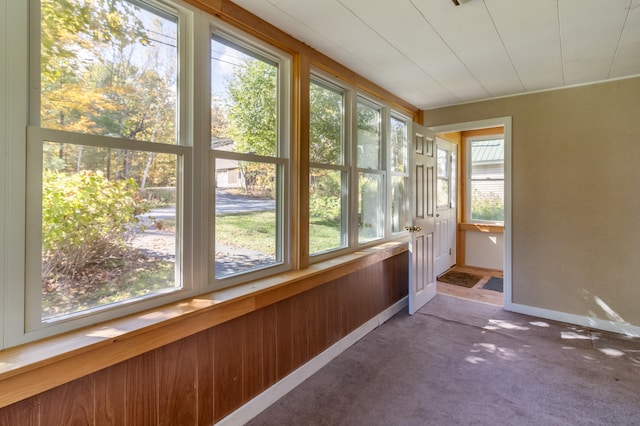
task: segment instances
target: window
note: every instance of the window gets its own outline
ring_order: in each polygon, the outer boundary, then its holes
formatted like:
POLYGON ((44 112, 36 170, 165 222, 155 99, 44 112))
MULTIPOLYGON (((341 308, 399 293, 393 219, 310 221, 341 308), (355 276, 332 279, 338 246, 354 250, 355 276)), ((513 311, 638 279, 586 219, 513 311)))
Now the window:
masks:
POLYGON ((25 34, 0 53, 7 65, 0 76, 0 108, 5 128, 0 137, 7 159, 2 159, 3 198, 8 201, 1 213, 5 240, 12 242, 11 250, 0 249, 2 302, 0 347, 4 348, 141 311, 221 288, 277 274, 292 268, 347 253, 401 233, 408 221, 408 179, 407 154, 409 119, 379 100, 360 95, 357 88, 316 68, 311 74, 309 100, 310 130, 309 176, 292 169, 291 150, 291 56, 192 7, 173 0, 34 0, 14 3, 2 21, 8 31, 25 34), (309 203, 309 242, 294 263, 290 247, 299 247, 305 239, 293 233, 297 207, 309 203), (309 200, 291 192, 309 184, 309 200), (18 26, 30 16, 28 30, 18 26))
POLYGON ((39 67, 32 72, 39 88, 31 100, 34 106, 28 135, 27 222, 42 225, 27 228, 27 329, 32 330, 55 323, 185 288, 183 219, 185 193, 184 176, 190 173, 190 148, 186 144, 179 112, 184 98, 180 70, 180 14, 137 1, 116 0, 108 3, 41 1, 39 67))
POLYGON ((247 280, 240 275, 275 267, 287 268, 288 204, 286 199, 288 170, 286 121, 287 111, 288 64, 283 57, 225 34, 214 31, 211 37, 211 150, 214 167, 214 238, 211 245, 214 269, 214 280, 247 280))
POLYGON ((405 227, 409 225, 410 221, 409 212, 409 198, 408 194, 409 188, 408 140, 408 132, 407 119, 405 119, 392 115, 390 121, 390 143, 391 151, 390 162, 391 192, 391 229, 392 233, 403 232, 405 227))
POLYGON ((449 151, 438 146, 437 149, 437 173, 436 204, 436 208, 440 209, 445 208, 452 208, 450 198, 451 192, 452 162, 449 151))
POLYGON ((310 162, 309 185, 309 251, 312 256, 348 246, 347 208, 348 202, 348 170, 345 160, 345 94, 343 90, 326 81, 315 78, 310 85, 310 145, 309 150, 310 162))
POLYGON ((469 184, 468 196, 470 209, 468 213, 470 222, 504 222, 504 139, 499 137, 488 138, 468 138, 468 167, 469 184))
POLYGON ((385 176, 382 167, 383 140, 382 135, 382 111, 380 107, 360 98, 357 104, 357 152, 358 182, 358 243, 365 243, 384 237, 384 200, 385 176))

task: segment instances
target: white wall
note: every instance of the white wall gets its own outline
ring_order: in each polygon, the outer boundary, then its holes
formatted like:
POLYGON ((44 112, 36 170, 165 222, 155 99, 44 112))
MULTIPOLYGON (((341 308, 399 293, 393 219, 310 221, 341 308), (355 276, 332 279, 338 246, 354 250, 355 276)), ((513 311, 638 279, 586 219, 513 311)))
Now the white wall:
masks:
POLYGON ((502 233, 492 233, 465 231, 465 265, 491 269, 503 270, 504 239, 502 233))

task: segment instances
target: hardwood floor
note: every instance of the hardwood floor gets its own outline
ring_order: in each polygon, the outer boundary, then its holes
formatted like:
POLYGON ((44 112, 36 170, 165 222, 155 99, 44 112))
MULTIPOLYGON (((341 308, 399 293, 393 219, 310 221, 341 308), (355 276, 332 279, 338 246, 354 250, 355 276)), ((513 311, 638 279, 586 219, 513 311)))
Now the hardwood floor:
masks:
POLYGON ((482 279, 471 288, 466 288, 462 286, 450 284, 439 281, 437 281, 437 292, 453 296, 477 301, 499 306, 504 306, 504 293, 491 290, 482 289, 485 283, 489 280, 491 276, 503 277, 503 271, 464 266, 454 266, 451 270, 462 272, 466 272, 481 275, 482 279))

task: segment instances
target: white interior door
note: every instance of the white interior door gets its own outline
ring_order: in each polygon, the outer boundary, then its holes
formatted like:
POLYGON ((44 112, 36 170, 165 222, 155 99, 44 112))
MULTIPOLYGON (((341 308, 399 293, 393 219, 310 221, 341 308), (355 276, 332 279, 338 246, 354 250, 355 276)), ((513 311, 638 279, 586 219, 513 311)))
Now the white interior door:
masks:
POLYGON ((408 227, 410 235, 409 251, 410 255, 409 300, 409 314, 414 313, 435 296, 436 292, 436 277, 434 268, 435 188, 436 165, 435 150, 435 134, 424 127, 413 123, 413 143, 410 151, 412 199, 412 226, 408 227))
POLYGON ((457 202, 456 198, 457 190, 457 145, 440 138, 436 138, 436 203, 435 226, 435 273, 436 277, 440 275, 454 265, 456 260, 456 246, 457 202))

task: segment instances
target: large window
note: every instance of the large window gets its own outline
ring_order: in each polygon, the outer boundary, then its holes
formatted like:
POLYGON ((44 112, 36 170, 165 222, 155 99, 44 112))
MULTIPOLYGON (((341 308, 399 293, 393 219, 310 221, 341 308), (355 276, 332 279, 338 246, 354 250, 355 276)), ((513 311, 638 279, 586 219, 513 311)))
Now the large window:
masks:
POLYGON ((348 243, 347 213, 348 197, 348 170, 345 159, 345 94, 343 90, 326 81, 315 78, 310 85, 310 142, 309 150, 310 162, 309 185, 309 252, 313 255, 345 247, 348 243))
POLYGON ((472 222, 493 222, 502 223, 504 219, 504 140, 502 136, 490 138, 472 138, 468 139, 468 197, 468 219, 472 222))
POLYGON ((179 70, 180 58, 179 19, 177 15, 144 3, 116 0, 108 2, 43 1, 41 5, 39 65, 37 92, 32 99, 32 125, 28 133, 28 184, 32 197, 27 200, 29 222, 42 225, 28 228, 28 267, 27 328, 39 328, 39 324, 67 319, 102 308, 181 289, 184 284, 182 273, 183 211, 183 175, 188 172, 186 157, 190 151, 182 137, 179 115, 181 96, 179 70))
POLYGON ((146 310, 222 288, 276 275, 295 267, 332 258, 393 238, 401 238, 408 221, 408 119, 383 101, 314 65, 310 76, 299 75, 301 84, 309 77, 309 123, 301 123, 307 108, 298 101, 307 98, 292 81, 292 56, 194 7, 170 0, 32 0, 13 3, 4 22, 30 20, 28 29, 13 25, 10 30, 25 32, 10 49, 0 49, 1 60, 11 59, 0 76, 0 107, 6 129, 0 132, 0 143, 7 154, 2 172, 3 189, 2 234, 9 243, 0 252, 0 288, 5 296, 0 307, 0 347, 8 347, 146 310), (299 134, 309 126, 309 147, 299 146, 307 137, 299 134), (308 160, 297 155, 309 151, 308 160))
POLYGON ((229 279, 244 274, 278 266, 286 268, 287 240, 287 206, 286 193, 288 170, 286 128, 282 121, 286 119, 287 64, 282 58, 248 44, 214 32, 211 39, 211 147, 214 169, 214 235, 211 252, 216 280, 229 279))

